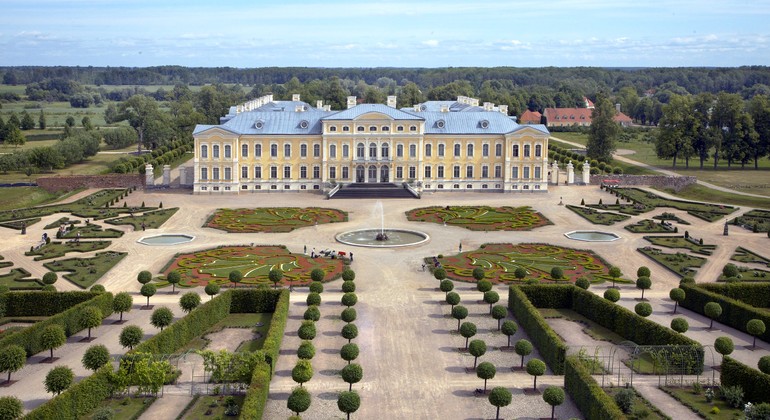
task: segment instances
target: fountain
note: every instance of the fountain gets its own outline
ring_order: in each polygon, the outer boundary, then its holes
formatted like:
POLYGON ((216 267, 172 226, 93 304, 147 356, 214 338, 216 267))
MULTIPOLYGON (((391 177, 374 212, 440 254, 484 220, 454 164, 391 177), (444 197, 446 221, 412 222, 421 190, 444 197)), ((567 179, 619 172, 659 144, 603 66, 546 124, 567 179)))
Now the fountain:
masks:
POLYGON ((615 234, 610 232, 594 231, 571 231, 564 234, 568 238, 575 240, 591 242, 611 242, 620 239, 621 237, 615 234))
POLYGON ((136 242, 146 245, 161 246, 172 245, 176 245, 184 243, 190 242, 195 239, 195 236, 184 234, 158 234, 160 235, 146 236, 141 238, 136 242))
POLYGON ((398 247, 423 244, 429 240, 429 236, 422 232, 405 229, 386 229, 384 225, 384 211, 382 202, 378 200, 373 208, 371 217, 375 224, 378 218, 380 227, 372 229, 361 229, 341 233, 336 236, 336 240, 344 244, 356 246, 383 248, 398 247))

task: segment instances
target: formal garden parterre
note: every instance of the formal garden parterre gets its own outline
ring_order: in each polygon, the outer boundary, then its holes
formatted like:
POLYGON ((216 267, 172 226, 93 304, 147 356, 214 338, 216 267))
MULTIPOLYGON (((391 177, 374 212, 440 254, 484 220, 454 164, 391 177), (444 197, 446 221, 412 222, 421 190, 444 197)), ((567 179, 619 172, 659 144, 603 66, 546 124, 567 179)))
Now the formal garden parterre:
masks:
POLYGON ((433 223, 463 227, 470 230, 483 231, 525 231, 552 224, 553 223, 540 213, 527 206, 517 207, 505 206, 501 207, 481 206, 431 206, 433 207, 418 208, 406 212, 407 220, 433 223))
POLYGON ((259 208, 217 209, 203 226, 222 230, 233 233, 287 232, 298 228, 320 224, 344 222, 348 220, 347 213, 336 209, 312 207, 308 208, 290 207, 265 207, 259 208))

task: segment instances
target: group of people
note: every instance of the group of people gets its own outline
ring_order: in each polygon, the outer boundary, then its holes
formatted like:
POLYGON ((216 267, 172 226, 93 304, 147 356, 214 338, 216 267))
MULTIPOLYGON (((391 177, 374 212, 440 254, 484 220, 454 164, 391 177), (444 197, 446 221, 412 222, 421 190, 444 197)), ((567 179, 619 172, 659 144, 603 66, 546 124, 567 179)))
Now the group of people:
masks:
MULTIPOLYGON (((326 249, 319 251, 321 252, 316 252, 316 248, 312 248, 310 255, 311 258, 327 257, 333 259, 342 258, 346 257, 347 253, 343 251, 328 250, 326 249)), ((352 251, 349 254, 350 261, 352 262, 354 257, 352 251)), ((303 250, 304 254, 307 254, 307 246, 304 246, 303 250)))

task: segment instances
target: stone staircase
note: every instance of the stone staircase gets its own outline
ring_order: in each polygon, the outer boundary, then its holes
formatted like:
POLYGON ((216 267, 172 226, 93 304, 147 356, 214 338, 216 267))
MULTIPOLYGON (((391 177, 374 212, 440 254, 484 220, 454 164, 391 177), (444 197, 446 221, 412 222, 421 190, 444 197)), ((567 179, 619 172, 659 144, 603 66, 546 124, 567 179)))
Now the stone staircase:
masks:
POLYGON ((344 186, 329 198, 332 199, 362 199, 373 198, 377 199, 390 198, 420 198, 408 189, 393 183, 352 183, 344 186))

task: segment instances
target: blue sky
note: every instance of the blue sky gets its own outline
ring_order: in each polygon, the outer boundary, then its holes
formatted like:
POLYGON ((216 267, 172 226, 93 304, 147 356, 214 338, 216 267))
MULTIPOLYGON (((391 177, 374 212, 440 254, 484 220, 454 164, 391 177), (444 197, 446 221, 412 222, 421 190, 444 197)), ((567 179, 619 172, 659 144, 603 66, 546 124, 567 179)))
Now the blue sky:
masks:
POLYGON ((167 0, 0 0, 0 65, 154 66, 160 65, 256 67, 275 66, 342 67, 545 66, 715 66, 770 65, 770 0, 720 1, 705 0, 631 1, 622 0, 472 1, 399 0, 359 1, 337 0, 231 0, 227 1, 167 0))

